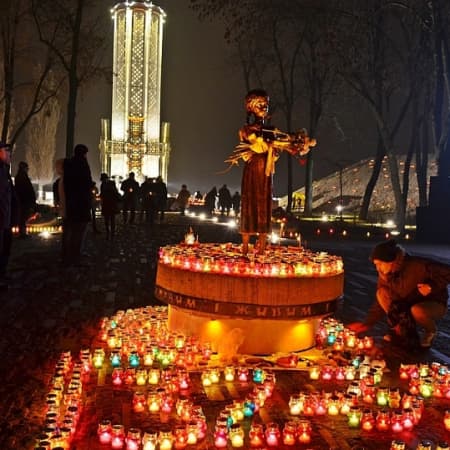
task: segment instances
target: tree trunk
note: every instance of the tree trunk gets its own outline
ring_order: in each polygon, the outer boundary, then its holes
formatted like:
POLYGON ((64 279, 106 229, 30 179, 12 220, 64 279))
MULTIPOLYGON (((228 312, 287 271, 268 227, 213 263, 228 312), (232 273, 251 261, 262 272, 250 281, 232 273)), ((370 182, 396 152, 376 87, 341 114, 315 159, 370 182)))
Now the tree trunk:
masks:
POLYGON ((379 174, 381 170, 382 162, 385 155, 385 152, 381 138, 378 139, 377 150, 374 165, 370 179, 366 186, 361 206, 359 215, 359 219, 364 221, 368 220, 368 216, 371 198, 374 189, 378 180, 379 174))
POLYGON ((66 156, 71 157, 74 145, 76 113, 77 98, 79 83, 77 71, 80 40, 80 34, 82 21, 82 17, 85 0, 78 0, 74 24, 72 40, 72 50, 69 71, 69 89, 67 109, 66 143, 66 156))
POLYGON ((313 209, 313 191, 312 187, 313 177, 313 154, 311 151, 307 156, 307 160, 305 172, 305 200, 304 215, 311 218, 313 209))

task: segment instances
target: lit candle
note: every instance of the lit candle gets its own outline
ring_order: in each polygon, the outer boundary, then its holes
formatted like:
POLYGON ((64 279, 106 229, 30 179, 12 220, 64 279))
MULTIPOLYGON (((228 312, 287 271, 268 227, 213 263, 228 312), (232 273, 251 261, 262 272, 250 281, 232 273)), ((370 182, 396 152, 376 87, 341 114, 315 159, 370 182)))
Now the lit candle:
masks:
POLYGON ((312 432, 311 427, 311 423, 307 420, 299 420, 297 423, 297 431, 298 441, 302 444, 307 444, 311 442, 311 434, 312 432))
POLYGON ((414 420, 414 413, 412 409, 413 408, 405 408, 407 409, 403 409, 402 421, 403 429, 409 431, 413 429, 415 425, 414 420))
POLYGON ((121 368, 114 368, 112 374, 112 383, 117 386, 121 385, 122 383, 124 374, 123 373, 123 369, 121 368))
POLYGON ((141 433, 139 429, 135 428, 130 428, 128 431, 126 441, 126 450, 137 450, 140 448, 141 438, 141 433))
POLYGON ((240 424, 236 423, 233 423, 230 428, 229 433, 229 438, 231 442, 232 447, 235 448, 239 448, 244 446, 244 432, 240 424))
POLYGON ((431 378, 425 378, 421 380, 419 384, 419 391, 421 395, 425 398, 428 398, 432 396, 433 392, 433 382, 431 378))
POLYGON ((333 396, 329 399, 328 404, 327 411, 329 416, 335 416, 339 414, 339 399, 337 396, 333 396))
POLYGON ((309 378, 312 380, 318 380, 320 376, 320 367, 316 365, 309 367, 309 378))
POLYGON ((247 382, 248 380, 248 374, 249 372, 247 368, 243 367, 239 367, 238 370, 238 380, 241 382, 247 382))
POLYGON ((253 371, 253 381, 256 383, 262 383, 264 379, 264 371, 260 368, 255 368, 253 371))
POLYGON ((385 431, 389 430, 390 426, 390 421, 389 412, 385 411, 379 411, 376 418, 376 427, 378 431, 385 431))
POLYGON ((146 384, 147 378, 147 371, 144 369, 138 369, 136 372, 136 383, 138 386, 142 386, 146 384))
POLYGON ((360 427, 361 419, 361 413, 360 409, 356 406, 352 406, 348 414, 348 423, 349 427, 355 428, 359 428, 360 427))
POLYGON ((389 397, 388 390, 387 388, 378 388, 376 396, 378 406, 387 406, 388 404, 389 397))
POLYGON ((159 449, 162 450, 171 450, 173 445, 173 442, 174 438, 172 432, 169 430, 161 430, 159 434, 159 449))
POLYGON ((235 370, 234 366, 228 366, 224 368, 224 375, 225 381, 229 382, 234 381, 235 375, 235 370))
POLYGON ((122 449, 124 445, 125 441, 125 435, 124 426, 120 424, 114 424, 116 425, 112 425, 112 431, 111 448, 114 449, 122 449))
POLYGON ((443 422, 444 422, 444 426, 447 431, 450 431, 450 409, 447 409, 445 412, 443 422))
POLYGON ((159 369, 150 369, 148 373, 148 384, 150 384, 155 385, 159 383, 160 377, 160 373, 159 369))
POLYGON ((143 412, 145 409, 145 403, 146 405, 145 399, 145 395, 144 393, 140 391, 136 391, 134 394, 133 399, 133 411, 137 413, 143 412))
POLYGON ((159 412, 160 410, 160 397, 159 397, 157 392, 155 391, 149 391, 147 397, 147 403, 149 412, 154 413, 159 412))
POLYGON ((113 351, 110 356, 110 359, 111 365, 113 368, 118 367, 120 367, 121 363, 121 356, 120 351, 113 351))
POLYGON ((129 358, 129 363, 130 367, 135 368, 139 367, 140 363, 140 361, 139 354, 135 351, 134 351, 130 353, 129 358))
POLYGON ((371 431, 374 429, 375 425, 375 418, 371 410, 367 409, 366 409, 362 411, 361 424, 361 428, 365 431, 371 431))
POLYGON ((253 448, 259 448, 263 447, 264 443, 264 437, 263 424, 253 423, 251 426, 249 433, 250 447, 253 448))
POLYGON ((216 448, 226 448, 227 446, 227 426, 225 425, 216 425, 214 436, 214 444, 216 448))
POLYGON ((103 421, 99 423, 97 433, 99 438, 99 442, 102 444, 110 444, 112 439, 112 430, 111 421, 107 420, 103 420, 103 421))
POLYGON ((155 450, 158 443, 158 434, 155 432, 147 431, 146 433, 145 431, 142 439, 143 449, 141 450, 155 450))
POLYGON ((404 450, 406 449, 406 445, 403 441, 399 440, 395 440, 391 442, 390 450, 404 450))
POLYGON ((395 411, 392 416, 391 419, 391 429, 394 433, 398 433, 403 431, 403 415, 401 411, 395 411))
POLYGON ((253 394, 249 394, 245 400, 244 402, 243 409, 244 417, 251 417, 254 415, 255 411, 255 405, 254 396, 253 394))
POLYGON ((197 434, 197 424, 195 421, 191 421, 187 424, 186 428, 187 434, 187 441, 189 445, 193 445, 197 444, 198 439, 197 434))
POLYGON ((300 415, 303 410, 304 401, 302 396, 298 394, 292 394, 290 397, 289 404, 290 414, 294 416, 296 416, 300 415))
POLYGON ((296 426, 295 422, 290 421, 285 423, 282 434, 282 438, 283 442, 284 445, 291 446, 295 445, 296 441, 296 426))
POLYGON ((97 349, 95 349, 93 357, 93 364, 96 369, 100 369, 102 366, 104 362, 105 354, 104 350, 101 348, 97 349))
POLYGON ((267 424, 267 425, 265 433, 266 442, 267 446, 271 447, 275 447, 279 445, 280 441, 280 432, 278 424, 274 422, 271 422, 267 424))

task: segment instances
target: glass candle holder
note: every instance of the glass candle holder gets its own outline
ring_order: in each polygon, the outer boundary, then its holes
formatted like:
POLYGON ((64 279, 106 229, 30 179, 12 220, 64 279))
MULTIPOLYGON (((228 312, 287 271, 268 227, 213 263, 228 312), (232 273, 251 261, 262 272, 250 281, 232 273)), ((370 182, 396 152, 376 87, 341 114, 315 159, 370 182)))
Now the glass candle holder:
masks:
POLYGON ((229 439, 233 448, 239 448, 244 446, 244 432, 240 424, 238 423, 233 423, 230 428, 229 431, 229 439))
POLYGON ((114 424, 113 426, 112 424, 112 429, 111 448, 114 449, 122 449, 124 445, 125 441, 125 433, 124 426, 120 424, 114 424))
POLYGON ((121 365, 121 355, 120 351, 116 350, 116 351, 111 352, 110 359, 111 365, 113 368, 120 367, 121 365))
POLYGON ((240 400, 233 400, 233 407, 231 411, 231 413, 234 422, 239 422, 243 420, 244 418, 244 404, 245 403, 240 400))
POLYGON ((266 427, 265 433, 266 443, 268 447, 275 447, 279 445, 281 436, 280 430, 278 424, 274 422, 269 422, 266 427))
POLYGON ((402 421, 403 429, 407 431, 409 431, 413 429, 415 425, 414 412, 412 408, 404 408, 402 412, 402 421))
POLYGON ((119 367, 115 368, 114 367, 112 374, 112 384, 116 386, 120 386, 123 383, 124 373, 123 369, 119 367))
POLYGON ((215 448, 227 448, 228 442, 228 429, 226 424, 216 424, 214 435, 213 440, 214 438, 214 444, 215 448))
POLYGON ((150 413, 156 413, 160 411, 160 396, 159 396, 157 391, 149 391, 147 395, 147 403, 148 409, 150 413))
POLYGON ((390 388, 389 391, 388 403, 390 408, 395 409, 396 409, 400 408, 401 400, 401 396, 400 392, 398 388, 390 388))
POLYGON ((186 427, 187 435, 187 441, 189 445, 193 445, 197 444, 198 439, 197 430, 197 422, 192 420, 187 423, 186 427))
POLYGON ((340 405, 340 400, 338 396, 333 396, 329 398, 327 407, 327 411, 328 415, 333 416, 339 415, 340 405))
POLYGON ((399 440, 395 440, 391 442, 390 450, 404 450, 406 449, 406 445, 404 441, 399 440))
POLYGON ((391 423, 390 425, 391 429, 394 433, 398 433, 403 431, 403 415, 401 411, 394 411, 391 417, 391 423))
POLYGON ((234 366, 228 366, 224 368, 224 377, 225 381, 230 382, 234 381, 235 377, 235 370, 234 366))
POLYGON ((136 391, 133 396, 133 403, 132 401, 133 407, 133 411, 137 413, 140 413, 144 411, 146 406, 146 401, 144 392, 138 391, 136 391))
POLYGON ((240 382, 248 382, 249 371, 248 368, 244 367, 238 367, 237 372, 237 377, 240 382))
POLYGON ((388 431, 390 428, 390 419, 389 412, 387 411, 382 410, 377 413, 376 420, 376 427, 378 431, 388 431))
POLYGON ((98 348, 94 350, 94 352, 92 360, 93 365, 96 369, 100 369, 103 365, 105 357, 105 353, 103 349, 102 348, 98 348))
POLYGON ((212 385, 211 375, 211 371, 210 370, 206 370, 202 372, 201 376, 201 380, 202 384, 204 387, 208 387, 212 385))
POLYGON ((140 359, 139 355, 137 351, 132 351, 129 356, 128 360, 129 364, 130 367, 134 368, 138 368, 140 365, 140 359))
POLYGON ((287 421, 289 422, 286 422, 283 428, 282 435, 282 440, 284 445, 289 446, 294 446, 296 443, 296 426, 295 422, 291 421, 287 421))
POLYGON ((300 394, 292 394, 290 397, 288 405, 289 405, 289 410, 291 415, 296 416, 300 415, 303 411, 304 399, 300 394))
POLYGON ((248 418, 253 416, 255 412, 255 404, 254 395, 250 394, 249 394, 245 400, 243 406, 243 411, 244 417, 248 418))
POLYGON ((417 450, 432 450, 433 444, 431 441, 427 440, 424 440, 420 441, 417 447, 417 450))
POLYGON ((126 439, 126 450, 138 450, 140 449, 141 439, 141 432, 139 429, 135 428, 130 428, 128 431, 126 439))
POLYGON ((253 368, 253 381, 256 383, 262 383, 264 379, 264 373, 263 369, 259 368, 255 368, 254 370, 253 368))
POLYGON ((306 420, 302 419, 297 422, 297 434, 299 443, 304 444, 309 444, 311 441, 311 436, 312 432, 311 423, 309 420, 306 420))
POLYGON ((210 377, 211 383, 215 384, 219 383, 220 379, 220 370, 217 368, 211 368, 210 371, 210 377))
POLYGON ((424 397, 424 398, 428 398, 432 396, 433 392, 433 382, 432 378, 422 378, 419 384, 419 389, 420 395, 424 397))
POLYGON ((312 380, 318 380, 320 377, 320 367, 316 365, 312 365, 314 366, 310 366, 308 371, 309 373, 309 378, 312 380))
POLYGON ((249 435, 250 447, 253 448, 260 448, 264 446, 265 440, 264 434, 263 425, 258 423, 252 423, 251 427, 250 428, 249 435))
POLYGON ((378 388, 376 395, 376 399, 378 407, 379 406, 387 406, 389 401, 389 390, 386 388, 378 388))
POLYGON ((159 445, 159 449, 162 450, 171 450, 173 446, 174 437, 171 430, 161 430, 159 433, 159 439, 158 437, 159 445))
POLYGON ((444 416, 443 420, 444 426, 447 431, 450 431, 450 409, 447 409, 444 414, 444 416))
POLYGON ((348 414, 348 423, 349 427, 355 428, 359 428, 361 423, 361 410, 356 406, 352 406, 348 414))
POLYGON ((146 385, 147 379, 147 373, 146 369, 137 369, 136 372, 136 385, 141 386, 142 386, 146 385))
POLYGON ((141 450, 156 450, 156 448, 158 444, 158 434, 157 432, 147 431, 148 432, 144 432, 144 434, 142 438, 142 443, 143 449, 141 450))
POLYGON ((110 420, 104 420, 100 422, 98 426, 97 433, 99 440, 100 444, 111 444, 112 436, 112 425, 110 420))
POLYGON ((155 385, 156 385, 159 383, 160 379, 160 370, 158 369, 150 369, 148 372, 148 381, 147 379, 148 384, 155 385))
POLYGON ((450 449, 450 445, 446 442, 444 441, 440 441, 442 442, 438 442, 436 449, 437 450, 448 450, 450 449))
POLYGON ((375 419, 374 415, 372 411, 368 409, 366 409, 362 411, 361 422, 361 429, 365 431, 372 431, 375 427, 375 419))

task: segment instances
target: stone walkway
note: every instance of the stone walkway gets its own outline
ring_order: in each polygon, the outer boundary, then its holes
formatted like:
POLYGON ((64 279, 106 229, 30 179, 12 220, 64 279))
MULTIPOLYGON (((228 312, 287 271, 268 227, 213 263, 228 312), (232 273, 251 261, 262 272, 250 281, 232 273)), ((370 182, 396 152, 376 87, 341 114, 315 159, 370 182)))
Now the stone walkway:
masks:
MULTIPOLYGON (((10 270, 12 281, 10 290, 0 294, 0 381, 0 449, 30 449, 42 425, 42 407, 56 361, 62 351, 70 350, 77 356, 81 348, 89 348, 96 338, 100 318, 114 314, 118 310, 158 304, 153 294, 158 250, 160 246, 180 242, 191 224, 202 242, 238 242, 239 236, 236 231, 220 223, 202 222, 195 218, 169 214, 164 224, 151 226, 143 224, 119 228, 115 242, 106 241, 104 234, 93 234, 90 229, 86 242, 86 267, 65 269, 60 267, 59 260, 60 235, 52 235, 47 239, 36 235, 27 240, 14 239, 10 270)), ((372 300, 377 275, 367 257, 375 241, 352 240, 348 238, 318 237, 305 230, 304 236, 313 250, 327 251, 343 257, 345 270, 345 293, 336 317, 345 322, 361 319, 372 300)), ((450 360, 449 338, 450 334, 450 319, 449 314, 441 321, 439 335, 432 350, 421 354, 400 356, 411 361, 438 361, 448 364, 450 360)), ((411 252, 434 257, 450 264, 450 247, 406 243, 405 247, 411 252)), ((385 331, 385 325, 381 324, 372 332, 378 342, 385 331)))

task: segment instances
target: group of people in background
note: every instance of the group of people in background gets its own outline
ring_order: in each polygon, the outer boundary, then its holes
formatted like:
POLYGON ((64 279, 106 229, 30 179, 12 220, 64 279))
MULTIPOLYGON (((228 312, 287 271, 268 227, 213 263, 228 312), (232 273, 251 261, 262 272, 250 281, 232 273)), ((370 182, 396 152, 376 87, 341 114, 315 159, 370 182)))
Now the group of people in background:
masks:
MULTIPOLYGON (((222 216, 224 215, 229 216, 231 210, 233 210, 236 217, 239 215, 240 210, 241 196, 239 192, 237 191, 232 195, 226 184, 224 184, 218 191, 216 186, 213 186, 211 190, 206 193, 204 197, 204 209, 209 216, 212 216, 215 210, 218 210, 222 216)), ((200 193, 200 198, 203 198, 201 195, 200 193)))

